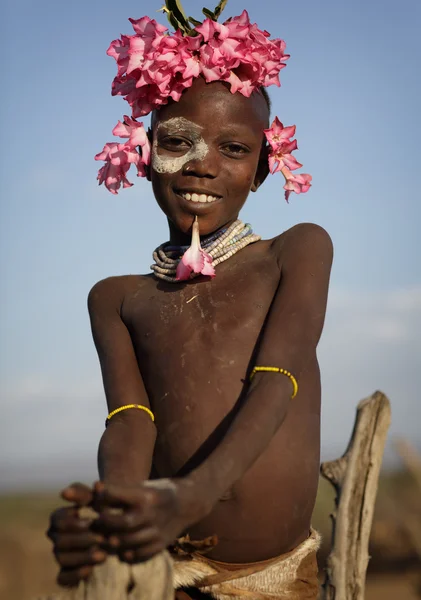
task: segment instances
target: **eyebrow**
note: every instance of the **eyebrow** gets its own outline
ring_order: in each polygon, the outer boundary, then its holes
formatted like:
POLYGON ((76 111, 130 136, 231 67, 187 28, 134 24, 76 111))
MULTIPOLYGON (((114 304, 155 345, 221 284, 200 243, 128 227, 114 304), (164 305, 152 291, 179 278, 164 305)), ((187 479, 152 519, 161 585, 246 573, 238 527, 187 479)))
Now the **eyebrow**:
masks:
POLYGON ((249 126, 243 123, 239 123, 238 125, 229 124, 228 126, 224 127, 223 126, 218 128, 220 132, 232 134, 230 133, 235 133, 239 130, 243 130, 247 129, 249 132, 250 130, 249 126))
POLYGON ((158 124, 158 131, 162 127, 169 129, 180 130, 178 131, 193 129, 197 131, 202 131, 203 127, 193 122, 182 117, 175 117, 169 119, 165 121, 160 121, 158 124))
MULTIPOLYGON (((157 134, 159 135, 160 131, 164 130, 167 134, 186 133, 192 135, 201 137, 204 128, 198 124, 183 117, 176 117, 164 121, 160 121, 157 128, 157 134)), ((225 126, 216 125, 208 130, 211 134, 218 138, 249 136, 255 138, 257 133, 246 123, 240 122, 235 124, 229 123, 225 126)))
POLYGON ((257 133, 251 129, 250 126, 244 123, 240 123, 236 125, 230 124, 225 127, 219 127, 217 131, 218 137, 231 136, 237 137, 235 136, 249 135, 255 137, 257 133))

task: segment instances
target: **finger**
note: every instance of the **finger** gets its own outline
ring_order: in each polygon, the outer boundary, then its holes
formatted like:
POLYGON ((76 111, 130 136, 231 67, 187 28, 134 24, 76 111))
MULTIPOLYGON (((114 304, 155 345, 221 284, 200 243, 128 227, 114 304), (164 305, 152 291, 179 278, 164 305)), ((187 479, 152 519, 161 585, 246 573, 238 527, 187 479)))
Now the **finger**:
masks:
POLYGON ((108 535, 114 533, 123 533, 133 531, 147 525, 148 523, 148 516, 139 510, 127 510, 120 514, 114 513, 108 510, 105 510, 100 513, 99 518, 95 520, 93 527, 95 530, 108 535))
POLYGON ((57 583, 62 586, 69 587, 76 587, 81 580, 85 580, 92 574, 93 567, 89 566, 85 566, 75 569, 61 569, 57 578, 57 583))
POLYGON ((64 534, 55 532, 50 536, 54 544, 55 550, 61 551, 82 549, 88 549, 94 546, 98 546, 105 543, 105 537, 99 534, 88 531, 88 532, 64 534))
POLYGON ((78 519, 78 510, 74 507, 60 507, 52 512, 50 516, 50 522, 51 526, 55 527, 56 523, 60 522, 64 519, 78 519))
POLYGON ((106 552, 97 548, 91 548, 90 550, 83 552, 55 552, 56 561, 64 568, 79 568, 85 566, 95 565, 104 562, 107 556, 106 552))
POLYGON ((137 548, 144 545, 148 545, 159 540, 160 535, 158 529, 155 527, 148 527, 132 533, 127 533, 119 536, 114 535, 109 538, 108 542, 111 547, 117 549, 119 553, 127 549, 137 548))
POLYGON ((118 507, 128 507, 142 504, 153 496, 154 492, 146 488, 137 487, 135 488, 129 488, 118 486, 111 484, 105 484, 102 482, 98 482, 94 484, 95 496, 95 501, 99 503, 101 506, 118 507))
POLYGON ((88 519, 79 517, 77 509, 72 507, 67 507, 58 509, 51 515, 50 522, 50 528, 47 534, 50 538, 50 532, 59 531, 72 531, 76 532, 88 530, 92 522, 91 519, 88 519))
POLYGON ((76 482, 62 490, 61 495, 62 498, 68 501, 73 502, 78 506, 88 506, 91 504, 93 497, 93 489, 81 483, 76 482))
POLYGON ((151 559, 151 558, 165 549, 165 545, 160 541, 156 541, 135 550, 127 550, 119 554, 119 559, 130 564, 133 564, 146 561, 151 559))

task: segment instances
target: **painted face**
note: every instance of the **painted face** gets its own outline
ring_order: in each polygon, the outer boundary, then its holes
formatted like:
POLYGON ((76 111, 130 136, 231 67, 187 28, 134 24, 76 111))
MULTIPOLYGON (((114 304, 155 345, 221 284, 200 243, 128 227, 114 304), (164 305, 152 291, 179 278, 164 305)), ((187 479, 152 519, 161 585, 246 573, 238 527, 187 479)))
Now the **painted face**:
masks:
POLYGON ((157 134, 154 138, 152 148, 152 167, 157 173, 164 174, 175 173, 183 169, 188 162, 193 161, 199 161, 204 160, 209 150, 208 146, 201 135, 202 128, 194 123, 182 117, 175 117, 157 124, 157 134), (158 140, 160 134, 175 139, 184 133, 188 135, 191 142, 191 146, 185 153, 180 156, 173 156, 170 154, 160 153, 158 149, 158 140))
POLYGON ((222 82, 207 84, 200 77, 183 95, 179 101, 166 105, 155 114, 152 126, 153 131, 151 177, 154 193, 159 205, 168 218, 171 232, 178 231, 182 236, 190 231, 194 217, 198 215, 201 234, 207 234, 235 220, 250 191, 255 190, 267 175, 267 158, 262 156, 263 130, 267 126, 268 108, 262 96, 256 93, 250 98, 231 93, 222 82))

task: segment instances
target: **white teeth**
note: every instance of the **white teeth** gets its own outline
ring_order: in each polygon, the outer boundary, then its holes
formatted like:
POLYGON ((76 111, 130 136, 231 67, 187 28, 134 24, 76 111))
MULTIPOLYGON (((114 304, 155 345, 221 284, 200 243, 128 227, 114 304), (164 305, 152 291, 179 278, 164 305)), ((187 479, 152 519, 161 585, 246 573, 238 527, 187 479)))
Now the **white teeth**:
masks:
POLYGON ((204 203, 208 203, 216 201, 219 198, 210 195, 184 192, 180 192, 180 195, 187 200, 194 202, 204 203))

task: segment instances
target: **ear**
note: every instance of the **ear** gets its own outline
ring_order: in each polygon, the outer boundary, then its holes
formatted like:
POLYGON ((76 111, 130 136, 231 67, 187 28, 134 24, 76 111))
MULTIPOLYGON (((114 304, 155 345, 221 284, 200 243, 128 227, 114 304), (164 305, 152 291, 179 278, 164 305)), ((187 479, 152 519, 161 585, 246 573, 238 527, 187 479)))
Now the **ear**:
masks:
POLYGON ((269 147, 265 139, 262 145, 262 147, 256 172, 254 180, 251 189, 252 192, 256 192, 258 188, 262 185, 266 178, 269 173, 269 164, 268 160, 269 152, 269 147))

